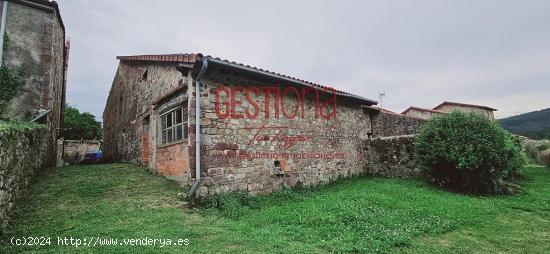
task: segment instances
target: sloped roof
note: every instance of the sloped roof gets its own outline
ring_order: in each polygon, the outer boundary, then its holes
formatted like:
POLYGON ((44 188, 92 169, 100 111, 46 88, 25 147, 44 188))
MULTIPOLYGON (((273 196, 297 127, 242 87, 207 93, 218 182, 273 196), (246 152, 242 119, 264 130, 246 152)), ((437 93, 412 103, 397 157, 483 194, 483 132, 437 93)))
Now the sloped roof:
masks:
POLYGON ((391 111, 390 110, 374 106, 362 106, 363 109, 372 112, 382 113, 385 114, 392 115, 405 118, 412 118, 416 119, 425 120, 425 119, 414 116, 401 114, 391 111))
POLYGON ((119 60, 126 61, 136 61, 157 62, 165 62, 188 63, 194 63, 200 60, 204 56, 199 53, 192 53, 190 54, 172 54, 150 55, 142 55, 120 56, 115 57, 119 60))
POLYGON ((445 101, 432 109, 436 110, 441 107, 446 105, 457 106, 469 107, 476 108, 493 111, 497 111, 498 110, 487 106, 486 106, 471 104, 460 103, 456 102, 451 102, 445 101))
MULTIPOLYGON (((117 59, 123 61, 134 61, 153 62, 176 63, 185 63, 194 64, 199 61, 201 61, 203 57, 207 57, 210 61, 232 67, 256 73, 261 75, 265 75, 274 77, 303 85, 321 89, 333 89, 333 88, 297 78, 290 76, 240 63, 207 55, 207 56, 200 53, 187 53, 185 54, 172 54, 150 55, 117 56, 117 59)), ((377 101, 343 91, 334 89, 337 94, 346 97, 348 97, 360 100, 370 105, 373 105, 379 103, 377 101)))
POLYGON ((389 110, 384 108, 373 106, 362 106, 362 108, 366 109, 366 110, 378 112, 389 114, 396 115, 400 115, 400 114, 389 110))
POLYGON ((432 109, 420 108, 420 107, 411 106, 405 110, 400 114, 404 114, 411 110, 425 111, 428 112, 440 114, 445 114, 445 112, 440 111, 432 109))

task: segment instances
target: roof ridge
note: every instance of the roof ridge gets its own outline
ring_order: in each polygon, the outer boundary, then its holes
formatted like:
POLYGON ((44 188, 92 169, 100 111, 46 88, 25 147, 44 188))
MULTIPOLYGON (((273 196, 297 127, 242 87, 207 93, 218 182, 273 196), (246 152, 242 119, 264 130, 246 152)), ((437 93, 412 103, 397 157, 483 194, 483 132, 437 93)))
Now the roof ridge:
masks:
POLYGON ((487 106, 472 104, 463 103, 457 102, 445 101, 443 102, 432 109, 436 110, 442 106, 447 104, 454 105, 465 106, 469 107, 473 107, 490 110, 492 111, 496 111, 498 110, 487 106))
POLYGON ((407 112, 412 109, 416 109, 430 112, 439 113, 445 113, 445 112, 433 109, 424 108, 415 106, 411 106, 409 107, 400 114, 403 114, 407 112))
POLYGON ((270 75, 275 76, 280 79, 286 79, 299 84, 310 86, 322 89, 333 90, 340 95, 365 101, 371 104, 377 104, 378 102, 367 98, 327 86, 279 73, 253 66, 209 55, 205 55, 201 53, 180 53, 176 54, 166 54, 154 55, 150 54, 142 55, 137 55, 117 56, 116 59, 123 61, 136 61, 159 62, 174 62, 195 63, 205 57, 215 61, 219 64, 228 64, 238 68, 244 69, 248 71, 257 72, 264 75, 270 75))

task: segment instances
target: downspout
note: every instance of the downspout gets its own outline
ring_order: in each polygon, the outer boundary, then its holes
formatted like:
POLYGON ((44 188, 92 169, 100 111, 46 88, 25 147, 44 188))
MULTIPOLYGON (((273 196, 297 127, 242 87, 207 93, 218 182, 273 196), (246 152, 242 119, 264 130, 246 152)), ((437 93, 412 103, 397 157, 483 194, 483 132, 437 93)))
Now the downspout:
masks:
POLYGON ((4 0, 3 2, 2 9, 2 14, 0 26, 0 36, 2 37, 0 40, 0 64, 3 64, 3 60, 4 42, 4 37, 6 26, 6 19, 7 15, 8 1, 4 0))
POLYGON ((202 57, 202 65, 200 70, 196 78, 195 83, 195 180, 189 192, 189 197, 194 197, 196 190, 199 186, 201 177, 200 174, 201 150, 200 143, 201 145, 200 122, 201 116, 200 101, 201 97, 200 92, 200 79, 204 74, 208 66, 208 57, 202 57))

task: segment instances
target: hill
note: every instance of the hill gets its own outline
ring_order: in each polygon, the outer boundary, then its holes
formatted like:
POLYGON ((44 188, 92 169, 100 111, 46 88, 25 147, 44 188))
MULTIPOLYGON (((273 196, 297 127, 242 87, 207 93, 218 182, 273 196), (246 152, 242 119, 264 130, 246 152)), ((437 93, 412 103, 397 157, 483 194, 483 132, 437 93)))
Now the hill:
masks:
POLYGON ((532 139, 550 139, 550 108, 549 108, 538 111, 535 111, 523 114, 502 119, 498 120, 504 128, 512 133, 528 137, 532 139))

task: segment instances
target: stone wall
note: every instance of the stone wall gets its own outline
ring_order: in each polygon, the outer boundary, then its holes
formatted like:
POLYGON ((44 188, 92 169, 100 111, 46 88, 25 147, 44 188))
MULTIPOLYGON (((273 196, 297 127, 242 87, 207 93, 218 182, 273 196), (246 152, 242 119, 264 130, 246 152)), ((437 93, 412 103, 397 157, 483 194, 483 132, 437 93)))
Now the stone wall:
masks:
POLYGON ((390 112, 384 111, 376 114, 371 114, 371 117, 373 125, 373 137, 384 137, 416 134, 419 130, 421 126, 426 120, 419 118, 407 116, 390 112))
POLYGON ((529 157, 535 162, 543 165, 550 166, 550 140, 531 140, 525 137, 521 137, 524 149, 528 157, 529 157))
POLYGON ((11 212, 19 199, 25 192, 34 175, 42 168, 47 165, 48 159, 52 157, 49 153, 46 140, 47 138, 47 131, 45 127, 12 127, 0 122, 0 232, 4 229, 9 221, 11 212))
MULTIPOLYGON (((304 115, 291 119, 283 116, 282 109, 294 110, 296 103, 292 94, 278 98, 280 109, 277 117, 272 107, 267 118, 263 106, 268 98, 272 104, 276 99, 274 93, 267 97, 254 95, 263 112, 256 118, 220 118, 215 112, 216 92, 218 87, 225 86, 230 89, 238 87, 254 87, 263 88, 278 85, 273 81, 267 81, 210 68, 201 83, 201 151, 201 185, 198 191, 200 195, 234 191, 248 191, 252 193, 266 193, 297 184, 312 185, 327 183, 333 179, 362 173, 364 169, 362 162, 362 140, 367 140, 371 125, 369 116, 363 113, 361 103, 345 97, 337 97, 336 117, 329 120, 317 116, 313 96, 308 96, 304 103, 304 115), (284 138, 306 136, 308 140, 285 146, 284 138), (250 158, 251 154, 256 156, 266 154, 261 158, 250 158)), ((190 185, 195 177, 194 144, 195 104, 194 83, 189 72, 186 77, 176 70, 175 65, 152 63, 121 61, 115 76, 104 113, 104 150, 107 158, 117 161, 125 161, 147 166, 154 172, 177 180, 185 185, 190 185), (188 126, 189 137, 175 144, 161 146, 157 138, 159 126, 159 113, 170 104, 187 106, 189 118, 188 126), (158 102, 171 94, 173 98, 158 102)), ((254 108, 239 91, 235 99, 244 103, 235 108, 235 114, 240 115, 254 108)), ((281 90, 288 84, 280 84, 281 90)), ((296 87, 300 92, 302 87, 296 87)))
MULTIPOLYGON (((56 147, 56 141, 62 127, 62 119, 65 97, 65 69, 68 59, 65 48, 65 29, 60 16, 56 2, 30 3, 26 1, 9 1, 7 10, 6 23, 6 33, 9 39, 6 48, 3 53, 3 62, 8 66, 14 68, 23 68, 24 72, 25 84, 21 93, 10 101, 6 112, 2 112, 6 118, 28 121, 36 117, 43 111, 51 110, 47 116, 39 122, 47 124, 49 134, 48 143, 50 150, 55 151, 56 147)), ((50 158, 49 164, 54 165, 55 158, 50 158)))
POLYGON ((364 143, 363 150, 364 148, 365 173, 369 175, 389 177, 415 177, 419 175, 419 170, 416 168, 415 157, 414 135, 406 135, 404 136, 384 137, 367 140, 364 143))
POLYGON ((66 163, 71 164, 76 164, 82 159, 86 152, 99 150, 101 145, 100 141, 90 140, 63 140, 63 159, 66 163))
POLYGON ((25 76, 26 83, 23 92, 11 101, 7 113, 10 118, 30 120, 36 115, 42 104, 43 92, 44 87, 48 87, 49 83, 49 76, 45 78, 43 68, 49 68, 51 63, 43 64, 43 49, 49 45, 51 48, 51 29, 53 25, 53 15, 41 9, 30 7, 21 3, 9 1, 8 5, 6 21, 6 33, 9 39, 7 47, 3 54, 3 60, 6 65, 13 68, 24 66, 25 76))
MULTIPOLYGON (((290 84, 280 84, 261 76, 227 70, 220 67, 210 67, 201 80, 200 94, 201 106, 201 184, 198 190, 199 196, 225 192, 242 191, 253 193, 266 193, 298 185, 310 186, 327 183, 340 177, 369 173, 391 176, 403 176, 414 175, 412 139, 406 137, 368 140, 372 137, 379 137, 416 134, 424 120, 374 108, 368 112, 364 111, 364 103, 348 97, 336 96, 335 116, 329 119, 321 117, 312 94, 297 103, 293 93, 283 94, 283 90, 290 87, 303 93, 304 87, 290 84), (266 95, 266 89, 280 89, 266 95), (284 114, 297 110, 297 115, 284 114)), ((153 62, 137 62, 121 60, 109 96, 104 113, 104 152, 110 160, 130 162, 146 166, 153 172, 178 181, 183 185, 191 185, 196 177, 195 168, 195 84, 190 71, 185 75, 177 71, 174 64, 153 62), (186 108, 188 136, 174 143, 161 144, 159 136, 161 114, 177 107, 186 108)))
POLYGON ((456 110, 468 113, 474 113, 479 114, 490 119, 494 119, 494 114, 492 110, 469 106, 463 105, 448 104, 437 107, 437 110, 440 111, 449 113, 456 110))
MULTIPOLYGON (((116 72, 103 114, 104 132, 104 151, 107 160, 129 162, 140 165, 145 165, 154 170, 155 163, 152 159, 156 156, 141 148, 142 137, 149 136, 151 140, 155 137, 151 135, 155 129, 153 125, 156 121, 155 116, 151 115, 152 105, 156 100, 164 96, 186 82, 185 78, 174 66, 160 63, 154 64, 137 64, 130 62, 121 61, 116 72), (146 161, 142 155, 146 155, 146 161)), ((154 143, 149 143, 150 150, 154 148, 154 143)))
POLYGON ((435 116, 438 116, 444 114, 444 113, 433 110, 425 109, 413 108, 411 108, 402 114, 404 115, 415 118, 419 118, 427 120, 435 116))
MULTIPOLYGON (((361 141, 367 139, 371 126, 369 117, 362 112, 361 103, 345 97, 336 97, 336 113, 333 118, 327 119, 317 115, 314 100, 308 97, 304 102, 303 112, 300 108, 295 118, 284 117, 283 108, 290 112, 296 111, 296 98, 290 93, 283 96, 282 90, 291 84, 269 83, 220 71, 210 70, 202 80, 201 95, 202 116, 201 129, 202 148, 201 165, 202 182, 198 190, 199 196, 214 193, 238 191, 247 191, 251 193, 266 193, 297 185, 310 186, 327 183, 337 178, 360 174, 363 172, 361 141), (263 95, 252 95, 259 106, 260 114, 255 118, 237 116, 246 114, 246 110, 254 111, 243 91, 237 92, 234 100, 243 103, 233 109, 223 108, 223 112, 234 110, 233 117, 221 118, 216 112, 216 90, 223 86, 232 91, 241 88, 257 87, 261 90, 277 85, 281 88, 281 95, 277 100, 273 94, 267 97, 263 95), (282 138, 306 138, 293 144, 285 143, 282 138), (279 99, 280 108, 279 117, 275 114, 274 102, 279 99), (268 98, 271 106, 267 115, 265 104, 268 98), (278 174, 274 167, 279 167, 283 174, 278 174)), ((194 140, 194 117, 190 117, 190 140, 194 140)), ((194 97, 191 93, 190 98, 190 115, 194 116, 194 97)), ((190 156, 191 172, 194 172, 194 156, 190 156)), ((229 101, 223 92, 220 97, 220 101, 229 101)), ((303 87, 295 87, 298 91, 302 92, 303 87)))

